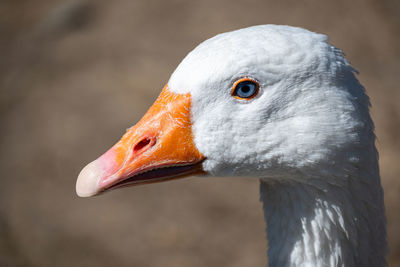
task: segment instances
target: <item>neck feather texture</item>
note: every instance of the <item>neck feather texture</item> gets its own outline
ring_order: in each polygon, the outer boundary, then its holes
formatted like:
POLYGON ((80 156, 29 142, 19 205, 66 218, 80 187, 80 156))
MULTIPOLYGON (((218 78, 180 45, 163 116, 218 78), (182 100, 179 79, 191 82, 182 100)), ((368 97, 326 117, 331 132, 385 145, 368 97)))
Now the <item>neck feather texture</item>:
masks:
POLYGON ((318 178, 318 183, 308 182, 272 182, 262 179, 260 185, 261 201, 263 202, 264 214, 267 224, 267 233, 269 245, 268 255, 270 267, 283 266, 386 266, 385 257, 387 250, 385 231, 385 222, 383 202, 383 195, 378 175, 377 179, 368 179, 368 183, 358 178, 349 179, 346 185, 340 185, 321 182, 318 178))

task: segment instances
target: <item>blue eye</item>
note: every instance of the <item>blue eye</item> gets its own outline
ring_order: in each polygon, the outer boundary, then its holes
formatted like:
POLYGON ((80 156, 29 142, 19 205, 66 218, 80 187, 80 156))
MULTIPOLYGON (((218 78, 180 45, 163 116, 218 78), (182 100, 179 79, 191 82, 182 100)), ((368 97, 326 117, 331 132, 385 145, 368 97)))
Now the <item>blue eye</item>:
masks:
POLYGON ((257 94, 259 87, 258 83, 250 79, 246 78, 240 80, 235 83, 232 95, 237 98, 244 99, 249 99, 253 98, 257 94))

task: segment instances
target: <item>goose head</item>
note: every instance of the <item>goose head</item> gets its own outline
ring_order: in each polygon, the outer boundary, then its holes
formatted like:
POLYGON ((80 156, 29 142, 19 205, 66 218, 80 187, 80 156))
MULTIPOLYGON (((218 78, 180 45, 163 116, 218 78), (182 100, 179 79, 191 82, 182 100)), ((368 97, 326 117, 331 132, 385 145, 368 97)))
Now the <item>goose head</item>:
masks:
POLYGON ((123 138, 101 157, 86 166, 78 177, 76 189, 79 196, 91 196, 119 187, 155 182, 197 174, 262 178, 267 181, 298 180, 302 182, 315 177, 327 177, 326 173, 333 173, 332 177, 338 177, 364 159, 362 151, 373 148, 373 133, 364 129, 372 128, 368 113, 368 100, 353 74, 353 70, 339 50, 327 43, 327 36, 298 28, 286 26, 262 25, 220 34, 202 43, 186 56, 171 76, 169 81, 154 104, 138 124, 128 129, 123 138))

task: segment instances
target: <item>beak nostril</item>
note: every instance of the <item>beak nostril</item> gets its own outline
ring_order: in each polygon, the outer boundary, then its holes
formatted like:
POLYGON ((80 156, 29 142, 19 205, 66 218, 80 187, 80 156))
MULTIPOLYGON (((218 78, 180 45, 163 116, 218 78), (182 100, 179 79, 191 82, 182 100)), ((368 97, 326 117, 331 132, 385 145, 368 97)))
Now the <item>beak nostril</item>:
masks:
POLYGON ((141 150, 150 144, 153 145, 155 144, 155 140, 153 140, 150 138, 147 137, 143 139, 135 145, 134 150, 136 152, 140 151, 141 150))

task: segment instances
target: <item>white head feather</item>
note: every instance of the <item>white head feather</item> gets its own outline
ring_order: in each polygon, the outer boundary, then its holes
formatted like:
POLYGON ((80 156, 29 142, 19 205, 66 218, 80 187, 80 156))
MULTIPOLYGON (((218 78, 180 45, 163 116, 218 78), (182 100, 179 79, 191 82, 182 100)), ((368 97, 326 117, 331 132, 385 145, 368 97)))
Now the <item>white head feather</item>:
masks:
POLYGON ((304 172, 325 171, 333 165, 337 172, 337 161, 353 164, 360 161, 366 149, 371 150, 374 144, 373 127, 368 114, 369 101, 362 88, 352 73, 353 69, 343 57, 341 51, 328 44, 326 36, 310 32, 303 29, 285 26, 263 25, 221 34, 202 43, 185 58, 172 75, 168 85, 172 91, 180 93, 190 92, 192 97, 193 130, 197 147, 208 158, 204 165, 205 170, 215 175, 247 175, 260 177, 288 175, 289 170, 304 170, 304 172), (239 100, 230 95, 233 83, 243 76, 253 78, 259 82, 261 88, 256 98, 249 101, 239 100))
POLYGON ((242 176, 262 178, 261 192, 268 224, 268 238, 278 244, 270 244, 270 266, 348 266, 380 266, 386 264, 384 259, 386 248, 383 196, 380 184, 373 124, 369 115, 369 100, 364 90, 355 77, 354 70, 343 56, 342 52, 328 43, 326 36, 298 28, 286 26, 262 25, 218 35, 202 43, 185 58, 172 75, 169 82, 170 90, 179 93, 190 93, 192 98, 192 112, 193 132, 197 148, 207 158, 203 165, 204 170, 215 176, 242 176), (241 77, 250 77, 259 82, 260 90, 257 96, 249 101, 237 99, 231 96, 232 84, 241 77), (285 235, 282 225, 291 229, 296 238, 285 235), (281 184, 297 185, 293 191, 281 184), (312 249, 317 244, 320 249, 312 249), (288 196, 282 201, 282 195, 288 196))

